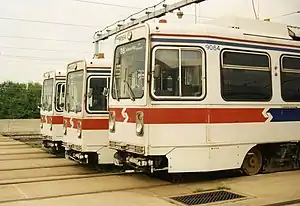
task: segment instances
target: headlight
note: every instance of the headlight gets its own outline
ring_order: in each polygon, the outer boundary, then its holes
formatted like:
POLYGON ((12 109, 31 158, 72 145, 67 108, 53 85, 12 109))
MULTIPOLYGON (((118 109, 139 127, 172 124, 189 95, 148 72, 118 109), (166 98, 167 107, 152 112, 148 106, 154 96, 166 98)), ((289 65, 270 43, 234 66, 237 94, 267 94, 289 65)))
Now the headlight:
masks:
POLYGON ((64 132, 63 130, 65 136, 67 133, 67 121, 68 120, 64 119, 63 124, 63 128, 64 132))
POLYGON ((136 112, 136 132, 137 136, 143 136, 144 132, 144 116, 143 112, 136 112))
POLYGON ((52 131, 53 128, 52 123, 52 117, 49 118, 50 127, 50 131, 52 131))
POLYGON ((81 121, 78 121, 77 124, 77 137, 80 138, 81 138, 82 130, 82 125, 81 121))
POLYGON ((109 129, 111 133, 115 132, 115 113, 116 112, 112 111, 110 112, 109 113, 109 129))

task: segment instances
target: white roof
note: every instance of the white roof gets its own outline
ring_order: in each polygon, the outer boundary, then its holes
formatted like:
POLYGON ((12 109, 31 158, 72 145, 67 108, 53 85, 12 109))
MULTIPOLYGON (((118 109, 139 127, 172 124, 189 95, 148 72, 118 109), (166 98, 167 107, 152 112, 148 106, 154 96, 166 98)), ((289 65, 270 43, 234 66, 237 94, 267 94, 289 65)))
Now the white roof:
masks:
POLYGON ((85 59, 87 66, 88 67, 112 67, 113 61, 109 59, 85 59))
POLYGON ((207 24, 211 24, 224 27, 231 28, 235 28, 240 30, 245 34, 249 34, 256 35, 273 37, 291 39, 289 35, 287 25, 285 24, 260 20, 254 19, 244 18, 232 16, 223 16, 225 17, 220 17, 220 18, 207 21, 207 24))
POLYGON ((68 65, 78 62, 82 62, 82 61, 86 62, 86 66, 89 67, 112 67, 113 61, 109 59, 80 59, 82 60, 78 60, 68 63, 68 65))
POLYGON ((47 72, 46 72, 43 74, 43 78, 46 79, 57 77, 66 77, 66 71, 64 70, 52 70, 47 72))
MULTIPOLYGON (((289 33, 288 25, 279 23, 260 20, 246 18, 234 17, 221 17, 216 19, 210 20, 204 23, 200 24, 185 24, 183 27, 182 24, 176 23, 148 23, 151 33, 170 33, 174 34, 205 35, 216 35, 220 36, 220 34, 225 37, 238 38, 244 38, 245 35, 261 36, 277 38, 284 39, 292 39, 289 33)), ((300 30, 298 29, 296 33, 298 34, 300 30)))

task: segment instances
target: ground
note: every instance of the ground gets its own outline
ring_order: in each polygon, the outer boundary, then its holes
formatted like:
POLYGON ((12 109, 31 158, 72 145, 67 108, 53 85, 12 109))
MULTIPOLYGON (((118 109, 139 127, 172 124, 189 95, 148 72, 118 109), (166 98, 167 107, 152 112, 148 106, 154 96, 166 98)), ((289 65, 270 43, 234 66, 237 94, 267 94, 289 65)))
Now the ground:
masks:
POLYGON ((216 173, 204 173, 193 175, 179 183, 174 183, 164 180, 143 174, 101 173, 93 168, 87 167, 66 159, 57 157, 46 152, 40 148, 33 148, 32 146, 8 137, 0 136, 0 206, 29 206, 42 205, 46 206, 50 205, 63 206, 70 205, 74 206, 91 205, 108 205, 119 206, 124 205, 132 206, 136 205, 151 206, 167 206, 182 205, 169 197, 184 195, 210 192, 224 190, 245 196, 244 198, 222 202, 217 202, 209 205, 267 205, 278 203, 277 205, 300 205, 300 171, 290 171, 267 174, 261 174, 253 176, 243 176, 238 173, 229 171, 216 173))

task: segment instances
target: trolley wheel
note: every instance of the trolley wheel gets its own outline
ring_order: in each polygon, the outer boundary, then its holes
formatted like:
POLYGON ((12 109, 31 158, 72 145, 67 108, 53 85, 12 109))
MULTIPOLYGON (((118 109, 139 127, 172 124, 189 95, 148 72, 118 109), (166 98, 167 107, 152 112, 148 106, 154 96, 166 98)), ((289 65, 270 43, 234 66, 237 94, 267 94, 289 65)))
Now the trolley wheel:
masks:
POLYGON ((249 176, 257 174, 261 170, 262 166, 262 155, 259 149, 255 148, 252 148, 247 154, 244 160, 241 168, 244 174, 249 175, 249 176))

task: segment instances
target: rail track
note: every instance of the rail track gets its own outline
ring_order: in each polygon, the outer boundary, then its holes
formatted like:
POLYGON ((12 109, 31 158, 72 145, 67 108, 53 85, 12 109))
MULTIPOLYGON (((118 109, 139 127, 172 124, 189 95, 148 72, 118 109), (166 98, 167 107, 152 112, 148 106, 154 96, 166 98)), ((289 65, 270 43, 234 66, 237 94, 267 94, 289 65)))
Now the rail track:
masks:
POLYGON ((111 192, 150 191, 154 191, 166 188, 167 191, 171 187, 183 187, 191 183, 199 184, 218 181, 220 182, 235 180, 235 178, 243 176, 239 171, 230 171, 169 175, 164 173, 150 174, 146 174, 124 171, 114 168, 105 168, 93 165, 81 165, 73 161, 58 157, 49 153, 37 144, 41 144, 41 137, 37 136, 25 136, 0 137, 0 206, 20 203, 34 201, 46 201, 51 200, 56 201, 57 198, 68 198, 75 199, 83 195, 89 196, 98 195, 111 192), (5 195, 10 193, 14 194, 9 196, 5 195), (24 147, 27 145, 31 147, 24 147))

